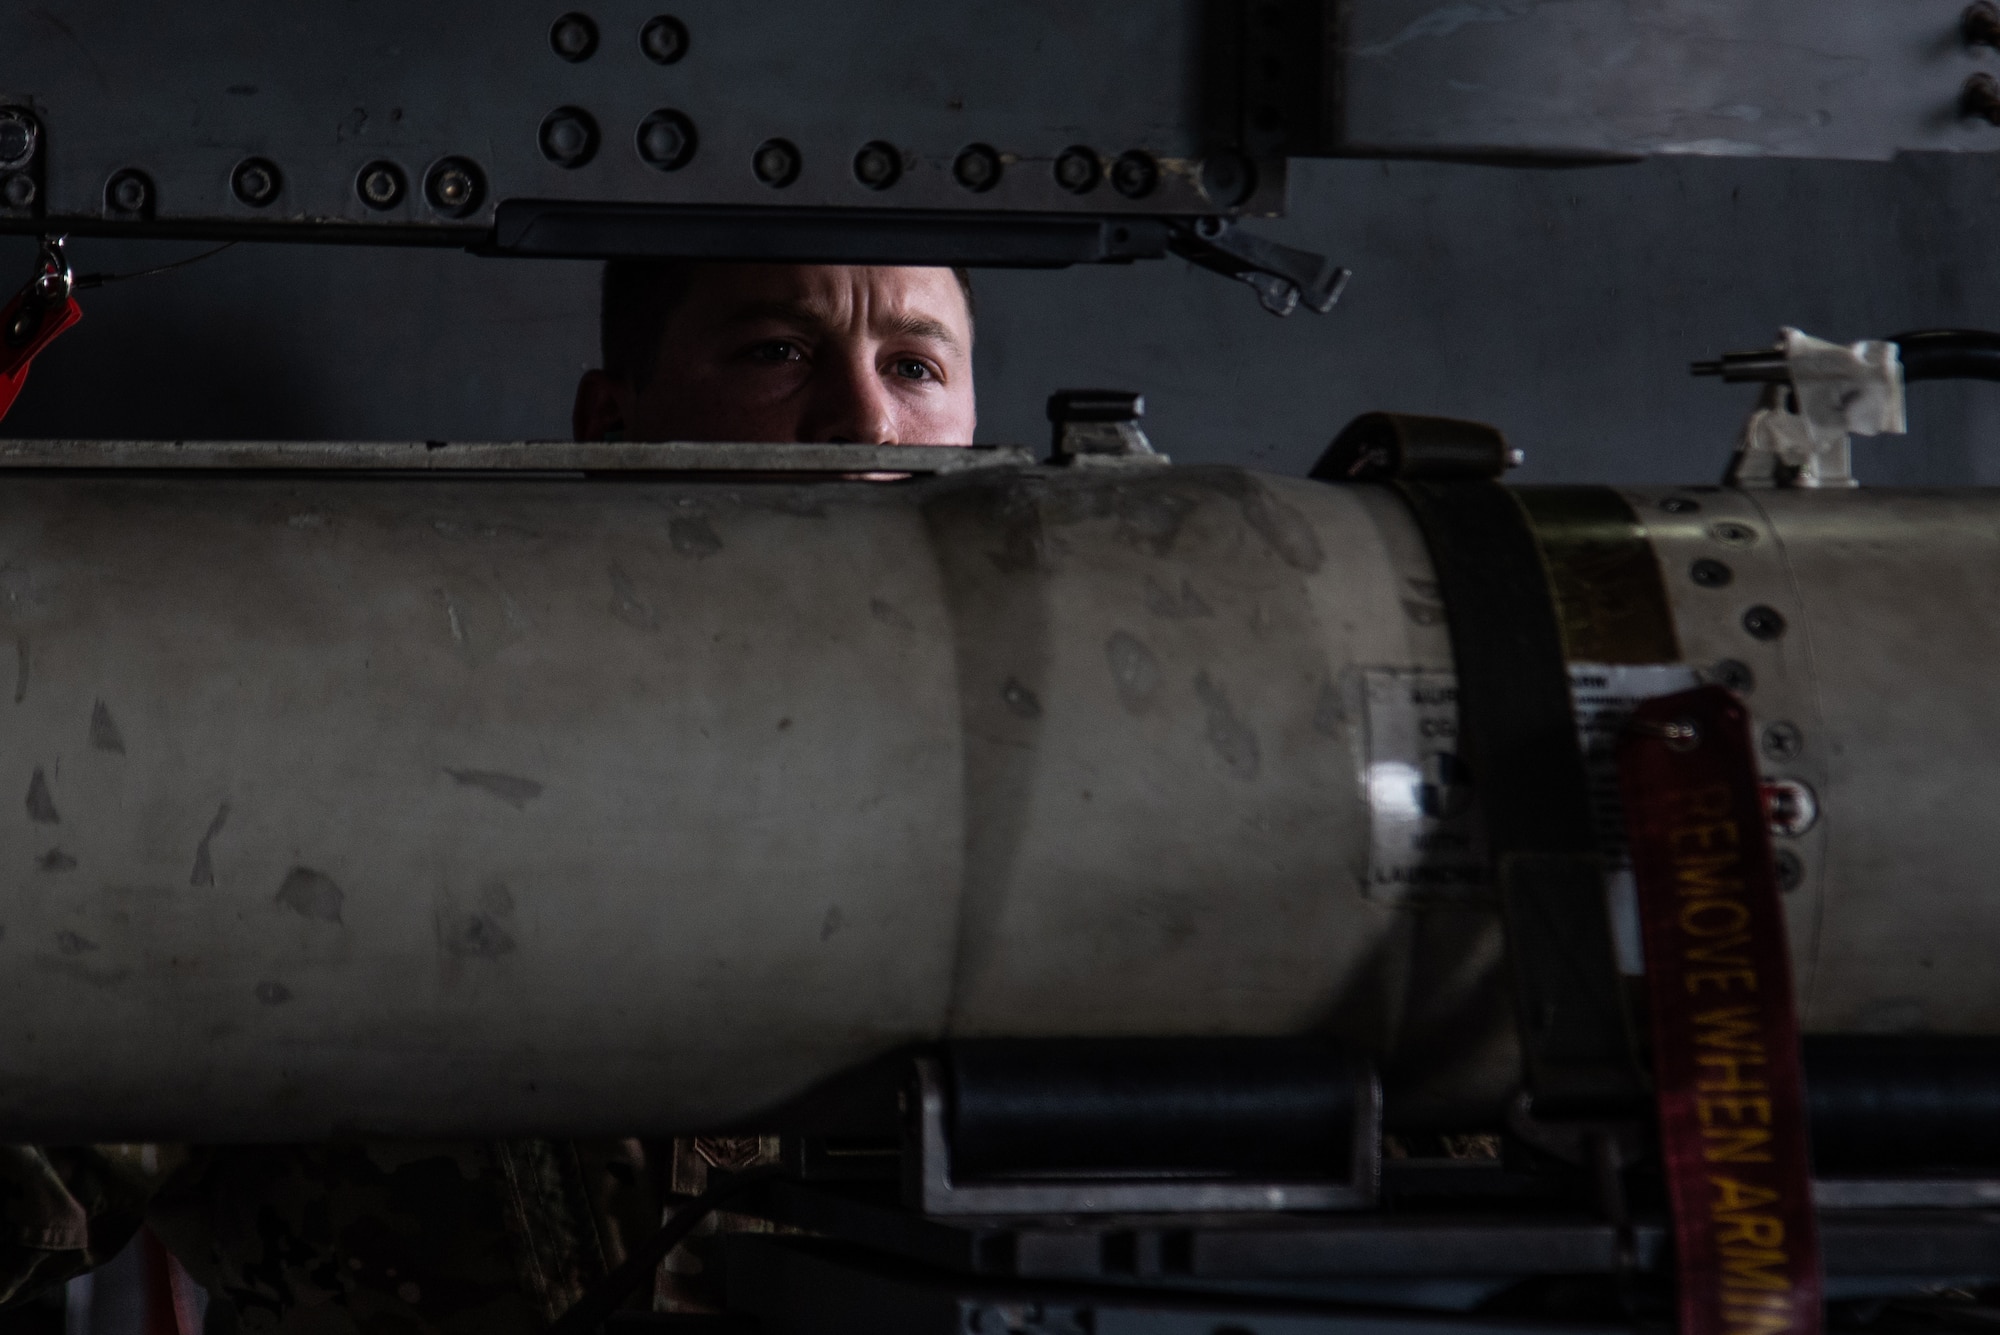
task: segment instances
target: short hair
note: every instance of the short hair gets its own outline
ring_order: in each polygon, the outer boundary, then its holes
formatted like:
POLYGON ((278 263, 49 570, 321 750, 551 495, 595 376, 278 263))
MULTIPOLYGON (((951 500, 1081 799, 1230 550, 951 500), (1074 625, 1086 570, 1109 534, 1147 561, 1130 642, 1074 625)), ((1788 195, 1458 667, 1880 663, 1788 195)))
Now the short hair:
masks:
MULTIPOLYGON (((611 259, 603 265, 600 312, 600 345, 603 370, 613 378, 635 385, 644 383, 655 364, 667 321, 687 296, 700 269, 717 261, 681 259, 611 259)), ((969 318, 975 314, 974 293, 969 270, 962 265, 951 268, 965 297, 969 318)))

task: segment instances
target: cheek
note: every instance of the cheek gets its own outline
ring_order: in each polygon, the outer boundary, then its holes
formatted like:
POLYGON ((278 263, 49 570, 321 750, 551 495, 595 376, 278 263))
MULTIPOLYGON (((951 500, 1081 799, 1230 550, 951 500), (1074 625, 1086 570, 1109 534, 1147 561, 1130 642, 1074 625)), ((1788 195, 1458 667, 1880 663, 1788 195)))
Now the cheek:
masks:
POLYGON ((971 445, 976 424, 976 409, 974 396, 969 386, 961 390, 954 388, 943 393, 911 396, 903 404, 899 418, 898 438, 907 444, 971 445))

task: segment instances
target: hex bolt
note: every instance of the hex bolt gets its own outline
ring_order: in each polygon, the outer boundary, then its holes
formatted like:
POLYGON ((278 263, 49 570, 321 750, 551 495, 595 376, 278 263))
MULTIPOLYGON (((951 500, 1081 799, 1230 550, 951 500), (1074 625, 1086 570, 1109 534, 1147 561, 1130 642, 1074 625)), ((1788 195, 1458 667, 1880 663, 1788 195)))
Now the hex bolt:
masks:
POLYGON ((1773 641, 1783 636, 1787 628, 1786 620, 1780 612, 1769 606, 1760 604, 1750 608, 1742 615, 1743 628, 1754 638, 1763 641, 1773 641))
POLYGON ((599 140, 598 126, 593 118, 581 108, 566 106, 557 108, 544 118, 538 131, 538 143, 545 158, 555 165, 567 169, 580 168, 595 156, 599 140))
POLYGON ((694 157, 697 146, 696 130, 692 121, 682 113, 669 109, 660 109, 647 116, 639 127, 636 140, 637 149, 642 159, 658 170, 671 171, 681 169, 694 157))
POLYGON ((1752 692, 1755 686, 1755 675, 1749 665, 1737 659, 1723 659, 1714 664, 1707 674, 1708 679, 1740 695, 1746 695, 1752 692))
POLYGON ((999 154, 989 145, 975 144, 960 152, 952 168, 954 178, 962 187, 975 193, 983 193, 992 189, 1000 182, 1003 168, 999 154))
POLYGON ((1991 0, 1977 0, 1962 13, 1960 29, 1962 39, 1968 47, 1985 46, 2000 48, 2000 6, 1996 6, 1991 0))
POLYGON ((1055 180, 1062 189, 1074 194, 1084 194, 1094 189, 1102 179, 1103 169, 1098 155, 1088 147, 1078 145, 1067 148, 1056 158, 1053 169, 1055 180))
POLYGON ((1991 124, 2000 125, 2000 80, 1985 72, 1978 72, 1969 77, 1961 89, 1958 107, 1962 118, 1983 120, 1991 124))
POLYGON ((1718 589, 1726 587, 1733 582, 1733 569, 1724 562, 1704 557, 1693 562, 1690 568, 1690 577, 1695 584, 1703 588, 1718 589))
POLYGON ((802 158, 798 149, 789 141, 779 138, 764 141, 755 152, 752 161, 753 172, 759 181, 774 188, 782 188, 790 185, 797 179, 802 167, 802 158))
POLYGON ((902 172, 901 156, 894 146, 882 141, 872 141, 862 147, 854 159, 854 174, 860 183, 873 190, 886 190, 896 183, 902 172))
POLYGON ((425 194, 434 209, 445 216, 464 217, 478 207, 483 190, 483 178, 477 166, 468 159, 457 157, 448 157, 434 164, 427 175, 425 183, 425 194))
POLYGON ((104 199, 107 211, 130 216, 143 216, 152 209, 154 192, 153 184, 145 174, 135 169, 125 169, 113 174, 106 183, 104 199))
POLYGON ((640 48, 648 58, 661 65, 668 65, 678 62, 686 55, 690 44, 689 31, 681 21, 669 15, 659 15, 648 21, 642 28, 640 34, 640 48))
POLYGON ((1775 761, 1787 761, 1797 758, 1804 750, 1804 739, 1801 730, 1791 722, 1781 721, 1770 724, 1763 730, 1761 738, 1762 750, 1767 757, 1775 761))
POLYGON ((1700 502, 1692 498, 1681 496, 1670 496, 1659 502, 1659 508, 1665 513, 1678 515, 1698 513, 1701 509, 1700 502))
POLYGON ((571 63, 578 63, 588 59, 596 51, 599 41, 599 33, 594 21, 582 13, 570 12, 557 19, 550 29, 549 40, 552 51, 560 58, 571 63))
POLYGON ((1158 187, 1159 170, 1156 162, 1148 153, 1135 150, 1121 155, 1111 168, 1110 177, 1114 189, 1126 198, 1139 199, 1148 196, 1158 187))
POLYGON ((0 171, 14 170, 27 166, 34 156, 39 142, 39 127, 37 121, 25 111, 12 107, 0 107, 0 171))
POLYGON ((366 165, 357 176, 356 185, 357 194, 363 204, 374 210, 386 210, 400 203, 404 195, 406 184, 402 171, 392 162, 378 161, 366 165))
POLYGON ((10 209, 23 210, 32 208, 38 196, 38 189, 32 177, 24 172, 7 175, 0 183, 0 202, 10 209))
POLYGON ((231 181, 233 193, 243 204, 256 208, 266 207, 276 199, 282 187, 282 177, 276 165, 267 158, 254 157, 243 160, 233 171, 231 181))
POLYGON ((1781 892, 1788 893, 1795 891, 1804 881, 1804 865, 1796 853, 1789 849, 1777 849, 1772 856, 1778 886, 1781 892))

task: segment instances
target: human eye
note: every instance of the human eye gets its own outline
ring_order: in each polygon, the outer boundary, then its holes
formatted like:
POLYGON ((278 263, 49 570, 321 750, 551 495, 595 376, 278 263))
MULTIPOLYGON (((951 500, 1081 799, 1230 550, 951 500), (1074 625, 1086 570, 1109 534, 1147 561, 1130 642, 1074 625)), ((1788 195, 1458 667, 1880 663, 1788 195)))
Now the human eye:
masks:
POLYGON ((923 358, 905 356, 894 359, 890 365, 891 373, 898 378, 915 382, 940 379, 934 366, 923 358))
POLYGON ((746 359, 757 363, 774 365, 804 360, 804 350, 798 343, 787 339, 771 339, 754 344, 745 353, 746 359))

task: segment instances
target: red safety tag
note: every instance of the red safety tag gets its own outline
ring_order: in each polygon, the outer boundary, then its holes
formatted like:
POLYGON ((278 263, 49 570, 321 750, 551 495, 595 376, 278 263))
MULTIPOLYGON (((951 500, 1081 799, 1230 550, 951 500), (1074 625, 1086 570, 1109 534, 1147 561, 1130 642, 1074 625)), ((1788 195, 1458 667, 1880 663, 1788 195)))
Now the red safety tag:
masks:
POLYGON ((81 318, 81 310, 72 293, 72 282, 59 244, 46 245, 35 276, 0 310, 0 418, 4 418, 21 391, 34 357, 81 318))
POLYGON ((1686 1335, 1812 1335, 1823 1327, 1821 1274, 1813 1209, 1799 1039, 1785 926, 1746 712, 1729 691, 1710 686, 1641 703, 1619 748, 1620 783, 1643 928, 1662 1147, 1676 1231, 1681 1331, 1686 1335))

